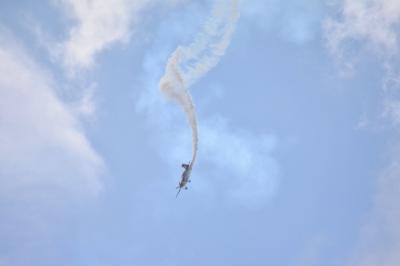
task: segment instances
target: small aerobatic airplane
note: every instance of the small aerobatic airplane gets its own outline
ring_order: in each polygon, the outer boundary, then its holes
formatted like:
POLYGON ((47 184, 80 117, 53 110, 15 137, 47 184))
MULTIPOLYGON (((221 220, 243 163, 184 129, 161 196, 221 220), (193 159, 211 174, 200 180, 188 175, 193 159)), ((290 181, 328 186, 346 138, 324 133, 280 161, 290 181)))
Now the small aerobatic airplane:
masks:
POLYGON ((182 164, 181 166, 185 169, 183 173, 182 172, 181 180, 179 183, 179 184, 177 187, 177 189, 179 189, 176 195, 176 197, 178 196, 182 188, 188 189, 187 184, 188 183, 192 181, 189 178, 191 173, 192 167, 191 163, 188 164, 182 164))

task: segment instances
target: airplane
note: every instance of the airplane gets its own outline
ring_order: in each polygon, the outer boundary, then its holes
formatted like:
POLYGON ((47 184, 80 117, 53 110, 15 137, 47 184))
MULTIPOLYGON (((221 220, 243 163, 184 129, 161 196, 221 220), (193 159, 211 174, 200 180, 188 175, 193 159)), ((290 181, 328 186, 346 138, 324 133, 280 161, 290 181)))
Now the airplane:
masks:
POLYGON ((185 169, 183 173, 182 172, 181 180, 176 188, 179 189, 176 195, 176 197, 178 196, 182 188, 188 189, 187 184, 188 183, 192 182, 191 181, 189 178, 191 173, 192 167, 191 163, 189 162, 188 164, 184 164, 184 162, 181 166, 185 169))

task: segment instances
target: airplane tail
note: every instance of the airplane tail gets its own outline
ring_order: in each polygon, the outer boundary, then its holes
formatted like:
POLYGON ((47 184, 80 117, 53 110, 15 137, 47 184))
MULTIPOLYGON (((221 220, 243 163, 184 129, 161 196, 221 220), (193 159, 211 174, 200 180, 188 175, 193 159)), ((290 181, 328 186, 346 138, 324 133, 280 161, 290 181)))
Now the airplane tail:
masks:
POLYGON ((176 195, 176 199, 177 198, 180 192, 182 187, 179 187, 179 189, 176 195))

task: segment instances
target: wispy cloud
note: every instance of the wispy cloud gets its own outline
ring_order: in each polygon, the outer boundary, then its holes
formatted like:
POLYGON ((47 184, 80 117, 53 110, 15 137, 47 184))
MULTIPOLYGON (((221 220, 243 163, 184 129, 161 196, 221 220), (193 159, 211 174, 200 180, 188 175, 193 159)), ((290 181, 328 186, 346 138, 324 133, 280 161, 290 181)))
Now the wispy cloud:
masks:
POLYGON ((324 26, 326 34, 327 46, 332 53, 347 70, 353 71, 353 61, 360 51, 369 51, 379 56, 388 58, 389 57, 398 54, 399 40, 399 35, 398 26, 400 22, 400 2, 389 0, 374 0, 370 1, 362 0, 345 0, 336 7, 340 11, 337 17, 330 18, 325 21, 324 26), (364 49, 352 49, 354 44, 364 49))
POLYGON ((56 82, 42 65, 36 62, 5 29, 1 28, 0 33, 0 199, 0 238, 2 239, 0 259, 0 265, 71 265, 64 259, 61 263, 55 243, 64 229, 73 206, 75 214, 79 212, 79 208, 98 196, 102 189, 103 183, 101 178, 104 174, 105 166, 101 157, 91 146, 77 117, 77 113, 69 108, 56 94, 57 87, 56 82))
POLYGON ((356 39, 363 41, 366 45, 371 46, 375 49, 382 49, 384 53, 394 53, 398 52, 399 33, 396 27, 400 21, 400 2, 389 0, 374 0, 370 1, 362 0, 344 0, 339 20, 331 19, 327 20, 326 25, 329 35, 329 46, 336 49, 341 48, 344 42, 356 39))
POLYGON ((361 55, 375 56, 384 71, 384 75, 382 78, 382 90, 384 97, 384 116, 389 118, 394 125, 400 125, 399 115, 400 101, 400 64, 397 62, 400 57, 400 2, 389 0, 345 0, 336 6, 333 6, 339 11, 333 16, 325 20, 324 26, 327 48, 340 65, 341 69, 345 75, 352 75, 354 71, 356 61, 361 60, 361 55))
MULTIPOLYGON (((396 126, 400 125, 400 105, 399 98, 400 88, 398 67, 400 36, 400 2, 391 0, 345 0, 336 7, 338 11, 335 16, 325 21, 325 29, 327 46, 346 74, 352 74, 357 59, 363 54, 373 55, 380 60, 386 75, 382 79, 382 89, 384 97, 384 116, 388 118, 392 124, 396 126)), ((398 265, 400 261, 400 213, 397 203, 400 199, 400 167, 398 146, 394 145, 394 149, 387 170, 379 177, 371 215, 361 232, 359 245, 349 265, 366 266, 373 266, 377 265, 390 266, 398 265)))
POLYGON ((75 68, 82 69, 86 69, 92 67, 95 62, 96 55, 117 43, 127 43, 131 38, 131 36, 139 26, 136 22, 140 19, 144 19, 144 9, 159 6, 170 7, 174 7, 185 1, 183 0, 168 0, 164 1, 156 0, 137 0, 133 1, 127 0, 82 1, 78 0, 58 0, 57 2, 62 9, 72 21, 72 26, 68 31, 68 38, 56 47, 56 53, 58 53, 67 69, 73 73, 75 68))
POLYGON ((96 195, 101 188, 101 182, 99 178, 103 167, 102 160, 89 143, 78 121, 71 110, 55 95, 55 83, 45 70, 31 59, 21 48, 17 48, 17 43, 2 35, 0 39, 0 94, 2 104, 0 106, 0 192, 1 197, 21 197, 36 194, 56 195, 58 191, 63 191, 72 195, 96 195))
POLYGON ((130 27, 132 20, 136 17, 139 10, 145 6, 149 1, 129 1, 125 0, 105 1, 90 1, 68 0, 60 0, 60 4, 64 7, 67 14, 74 22, 74 26, 70 29, 68 38, 65 42, 61 44, 61 54, 65 65, 70 68, 75 67, 87 68, 94 64, 94 57, 101 51, 107 48, 115 42, 120 42, 127 41, 131 32, 130 27))

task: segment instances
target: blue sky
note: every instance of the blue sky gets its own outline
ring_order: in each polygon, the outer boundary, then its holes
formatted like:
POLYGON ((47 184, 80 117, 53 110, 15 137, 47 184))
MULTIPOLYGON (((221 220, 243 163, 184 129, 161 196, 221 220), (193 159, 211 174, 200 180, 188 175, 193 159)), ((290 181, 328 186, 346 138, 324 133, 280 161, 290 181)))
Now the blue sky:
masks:
MULTIPOLYGON (((234 0, 126 0, 108 1, 52 0, 34 4, 30 1, 2 1, 0 11, 0 238, 0 266, 49 265, 115 266, 136 265, 193 265, 394 266, 400 264, 400 211, 397 205, 400 196, 400 144, 398 140, 400 120, 400 50, 400 3, 389 0, 343 0, 239 1, 240 20, 231 23, 222 15, 220 33, 213 35, 203 34, 208 21, 219 21, 212 13, 214 5, 227 14, 234 0), (189 189, 175 199, 175 188, 182 172, 181 163, 189 161, 192 154, 191 131, 181 107, 163 95, 159 88, 169 58, 178 46, 187 47, 199 38, 209 45, 203 53, 216 56, 217 64, 206 64, 207 73, 198 78, 189 88, 196 110, 199 136, 198 153, 189 189), (223 54, 213 50, 223 37, 224 25, 232 26, 223 54)), ((201 56, 191 59, 192 65, 205 63, 201 56)))

